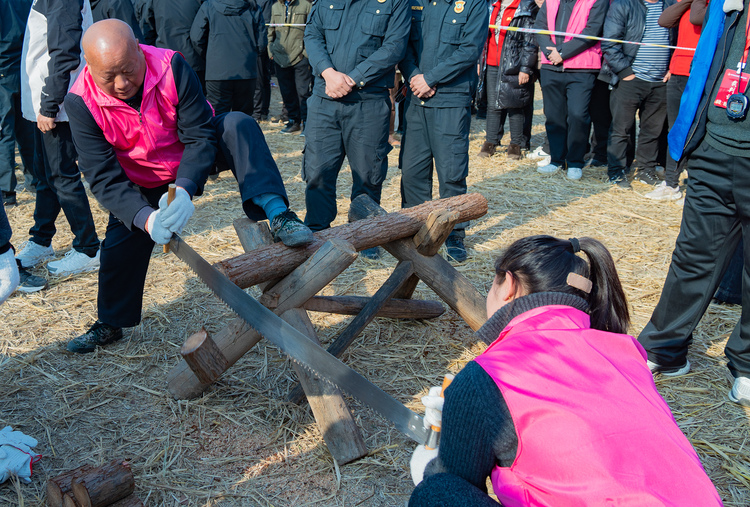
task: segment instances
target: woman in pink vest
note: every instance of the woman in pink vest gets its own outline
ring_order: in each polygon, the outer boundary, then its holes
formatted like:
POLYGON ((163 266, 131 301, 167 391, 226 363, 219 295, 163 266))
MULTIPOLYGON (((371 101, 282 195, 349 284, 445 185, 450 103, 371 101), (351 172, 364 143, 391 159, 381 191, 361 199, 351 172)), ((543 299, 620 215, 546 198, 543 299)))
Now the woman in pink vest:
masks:
POLYGON ((425 459, 429 452, 418 446, 412 461, 412 474, 418 484, 410 500, 409 506, 498 506, 487 493, 485 483, 489 476, 495 494, 503 506, 601 506, 608 505, 657 506, 714 506, 723 504, 689 442, 678 427, 668 407, 656 389, 641 345, 626 333, 629 323, 627 303, 611 255, 599 241, 589 238, 562 240, 547 236, 531 236, 515 242, 496 260, 496 275, 487 299, 488 321, 477 333, 489 345, 485 352, 467 365, 444 392, 444 407, 425 401, 431 421, 442 416, 442 438, 434 460, 425 459))

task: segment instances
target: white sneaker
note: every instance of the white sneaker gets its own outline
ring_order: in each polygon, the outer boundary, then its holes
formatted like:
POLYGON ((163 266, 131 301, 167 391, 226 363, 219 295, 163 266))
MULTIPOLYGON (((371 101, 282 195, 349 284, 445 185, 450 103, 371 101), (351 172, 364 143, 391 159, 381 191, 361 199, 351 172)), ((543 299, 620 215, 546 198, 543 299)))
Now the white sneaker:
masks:
POLYGON ((534 150, 530 152, 525 156, 528 158, 542 158, 547 157, 550 155, 544 151, 541 145, 534 150))
POLYGON ((667 186, 666 181, 662 181, 661 183, 656 186, 654 190, 644 195, 644 197, 654 200, 679 200, 682 196, 680 189, 667 186))
POLYGON ((687 374, 690 370, 691 366, 690 361, 686 359, 685 365, 678 367, 664 367, 654 362, 647 360, 647 365, 652 373, 659 373, 665 376, 670 377, 674 377, 683 375, 687 374))
POLYGON ((537 162, 538 167, 542 167, 550 164, 551 162, 551 156, 546 156, 537 162))
POLYGON ((95 256, 91 257, 81 252, 72 249, 67 252, 63 258, 57 261, 52 261, 47 264, 47 268, 51 275, 61 276, 97 270, 100 264, 100 252, 98 249, 95 256))
POLYGON ((548 175, 554 174, 559 171, 560 167, 558 165, 551 163, 548 164, 540 167, 538 167, 537 172, 548 175))
POLYGON ((744 377, 737 377, 732 388, 728 394, 729 399, 733 402, 741 405, 750 407, 750 378, 744 377))
POLYGON ((573 167, 569 167, 567 170, 567 178, 571 180, 580 180, 582 176, 582 170, 581 168, 573 167))
POLYGON ((22 267, 27 268, 33 267, 49 259, 54 258, 54 250, 52 246, 44 247, 30 240, 29 239, 15 256, 21 263, 22 267))

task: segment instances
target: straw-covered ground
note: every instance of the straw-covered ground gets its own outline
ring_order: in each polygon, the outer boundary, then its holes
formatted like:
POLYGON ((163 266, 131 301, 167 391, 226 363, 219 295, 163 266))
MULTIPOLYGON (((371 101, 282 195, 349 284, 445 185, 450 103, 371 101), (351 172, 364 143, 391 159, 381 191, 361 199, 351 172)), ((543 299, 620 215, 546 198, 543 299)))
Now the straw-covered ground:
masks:
MULTIPOLYGON (((43 459, 35 466, 31 484, 8 482, 0 487, 0 505, 42 505, 46 479, 83 464, 101 464, 117 457, 131 462, 136 478, 136 492, 149 505, 402 506, 412 490, 408 463, 414 444, 354 399, 349 403, 371 453, 355 463, 339 466, 330 457, 308 407, 283 402, 296 380, 288 359, 263 340, 200 399, 176 402, 166 390, 166 375, 178 361, 181 342, 202 326, 217 332, 234 315, 175 257, 155 249, 148 277, 141 325, 127 332, 124 341, 85 356, 65 352, 66 341, 86 330, 96 317, 97 277, 95 273, 50 280, 50 288, 37 294, 12 296, 0 309, 0 426, 11 425, 38 440, 43 459)), ((562 175, 540 178, 534 161, 510 162, 503 153, 486 160, 476 156, 484 136, 484 121, 473 121, 468 191, 481 193, 489 200, 489 213, 470 225, 467 240, 471 258, 457 267, 484 295, 492 278, 493 260, 501 248, 519 237, 542 233, 565 237, 591 236, 602 240, 613 253, 633 312, 632 334, 644 327, 659 297, 680 222, 681 206, 652 202, 640 196, 649 189, 636 183, 633 191, 621 191, 603 182, 603 171, 585 169, 582 181, 570 182, 562 175)), ((729 381, 722 349, 740 313, 738 307, 711 305, 695 333, 689 356, 694 372, 678 379, 656 378, 658 387, 728 506, 750 506, 750 413, 727 400, 729 381)), ((451 310, 431 321, 375 320, 345 353, 344 361, 412 409, 422 411, 419 396, 447 372, 456 372, 482 350, 468 326, 451 310)), ((182 237, 212 263, 242 253, 231 222, 242 214, 234 179, 225 172, 196 201, 196 213, 182 237)), ((279 134, 280 124, 263 124, 267 139, 283 174, 294 210, 304 211, 304 185, 299 175, 304 138, 279 134)), ((328 294, 365 295, 376 291, 396 264, 387 254, 380 262, 359 259, 324 291, 328 294)), ((32 222, 34 195, 20 192, 18 206, 8 210, 16 244, 21 245, 32 222)), ((398 151, 394 149, 381 205, 390 212, 400 208, 398 151)), ((330 342, 352 317, 311 314, 322 342, 330 342)), ((345 223, 351 178, 345 167, 339 181, 338 224, 345 223)), ((59 256, 70 248, 72 237, 62 214, 53 246, 59 256)), ((91 199, 98 231, 103 235, 108 214, 91 199)), ((541 104, 538 99, 534 146, 543 134, 541 104)), ((427 287, 420 283, 415 298, 438 299, 427 287)))

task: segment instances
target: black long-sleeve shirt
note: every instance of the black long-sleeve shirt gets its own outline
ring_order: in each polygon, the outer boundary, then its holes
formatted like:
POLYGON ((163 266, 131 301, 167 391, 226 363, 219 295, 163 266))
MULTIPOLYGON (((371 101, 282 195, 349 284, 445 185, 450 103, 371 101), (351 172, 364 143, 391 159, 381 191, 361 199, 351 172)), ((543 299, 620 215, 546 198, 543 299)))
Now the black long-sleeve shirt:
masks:
MULTIPOLYGON (((130 181, 118 161, 112 145, 107 141, 82 98, 70 92, 65 99, 65 106, 69 116, 73 138, 79 157, 79 167, 90 184, 92 192, 100 203, 110 211, 130 229, 134 226, 145 230, 145 222, 153 209, 134 183, 130 181)), ((185 148, 177 173, 176 184, 186 189, 191 196, 201 192, 209 173, 215 162, 217 150, 216 132, 212 122, 213 114, 203 94, 197 77, 180 53, 174 53, 171 64, 178 96, 177 115, 177 134, 185 148)))

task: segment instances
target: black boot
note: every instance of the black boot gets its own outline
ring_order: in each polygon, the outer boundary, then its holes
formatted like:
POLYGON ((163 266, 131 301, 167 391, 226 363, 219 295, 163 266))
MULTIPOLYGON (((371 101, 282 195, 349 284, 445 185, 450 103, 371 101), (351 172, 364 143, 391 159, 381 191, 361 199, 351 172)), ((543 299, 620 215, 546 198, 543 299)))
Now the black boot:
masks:
POLYGON ((83 353, 93 352, 97 346, 104 346, 119 340, 123 338, 122 329, 114 327, 97 320, 87 332, 75 338, 68 343, 67 348, 68 352, 83 353))

